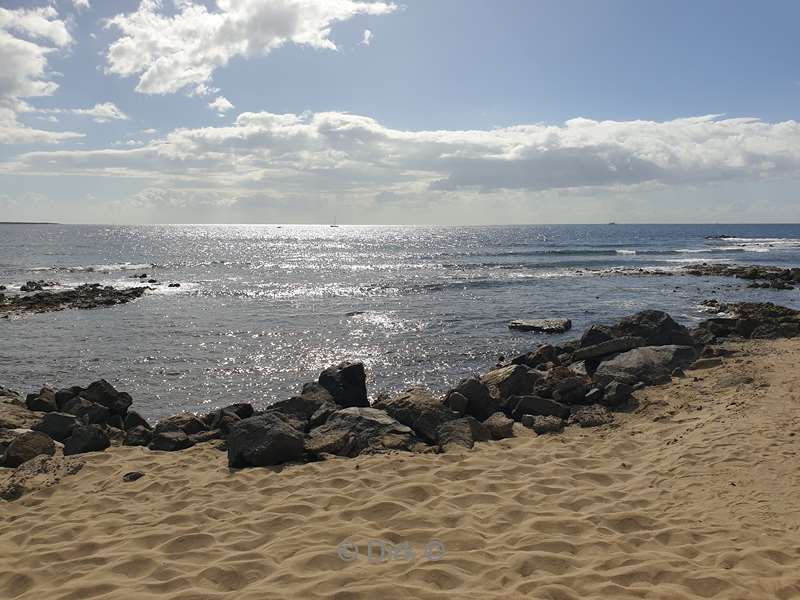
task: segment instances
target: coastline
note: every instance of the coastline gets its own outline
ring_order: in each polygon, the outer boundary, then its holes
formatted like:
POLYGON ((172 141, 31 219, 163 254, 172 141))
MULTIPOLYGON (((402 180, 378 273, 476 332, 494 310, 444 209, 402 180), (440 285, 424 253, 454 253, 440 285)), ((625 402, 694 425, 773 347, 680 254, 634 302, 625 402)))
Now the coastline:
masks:
POLYGON ((792 598, 800 594, 798 542, 797 436, 800 339, 726 342, 724 364, 636 392, 640 407, 599 430, 568 428, 561 436, 539 435, 515 424, 515 437, 454 453, 374 455, 265 469, 227 470, 224 455, 211 442, 181 452, 161 453, 138 448, 116 448, 88 455, 81 473, 6 505, 0 527, 0 551, 5 567, 0 586, 7 597, 89 598, 400 598, 488 597, 641 598, 792 598), (411 544, 417 558, 370 563, 364 554, 369 539, 411 544), (433 539, 441 540, 447 552, 441 561, 425 560, 420 551, 433 539), (348 539, 361 549, 360 559, 345 561, 337 555, 338 544, 348 539), (121 477, 130 470, 144 472, 143 478, 127 483, 121 477))

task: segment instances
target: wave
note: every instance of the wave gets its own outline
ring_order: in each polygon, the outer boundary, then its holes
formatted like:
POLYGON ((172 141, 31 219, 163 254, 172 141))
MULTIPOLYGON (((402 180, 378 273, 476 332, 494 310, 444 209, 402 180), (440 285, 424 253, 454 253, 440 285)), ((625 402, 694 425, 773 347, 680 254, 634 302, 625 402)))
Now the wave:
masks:
POLYGON ((35 267, 28 270, 34 272, 43 272, 47 271, 56 272, 65 272, 69 273, 78 272, 105 272, 135 270, 142 270, 158 268, 158 265, 151 263, 135 263, 126 262, 122 263, 102 264, 95 265, 75 266, 68 267, 64 266, 35 267))

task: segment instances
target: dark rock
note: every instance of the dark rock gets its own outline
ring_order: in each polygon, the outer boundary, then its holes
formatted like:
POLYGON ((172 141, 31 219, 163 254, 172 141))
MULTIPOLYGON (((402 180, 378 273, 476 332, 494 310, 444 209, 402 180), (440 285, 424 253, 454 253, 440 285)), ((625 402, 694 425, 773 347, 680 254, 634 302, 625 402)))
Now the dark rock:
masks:
POLYGON ((411 428, 417 436, 431 444, 437 443, 437 433, 442 424, 458 417, 442 400, 433 396, 428 390, 420 388, 413 388, 386 399, 378 400, 373 406, 374 408, 384 410, 392 417, 402 424, 411 428))
POLYGON ((324 424, 332 414, 341 409, 339 406, 332 402, 323 402, 317 410, 311 417, 308 423, 309 429, 312 429, 324 424))
POLYGON ((156 425, 154 430, 156 433, 180 431, 187 435, 195 434, 207 430, 207 426, 195 415, 190 413, 183 413, 160 420, 156 425))
POLYGON ((145 476, 145 474, 141 472, 137 471, 128 472, 123 475, 122 478, 124 482, 133 482, 145 476))
POLYGON ((541 345, 536 351, 518 356, 511 360, 512 364, 520 364, 532 368, 549 363, 554 363, 557 359, 557 350, 551 345, 541 345))
POLYGON ((683 369, 679 367, 672 370, 671 376, 675 378, 682 378, 686 377, 686 375, 683 369))
POLYGON ((56 412, 46 413, 41 422, 35 426, 35 430, 43 432, 52 439, 63 443, 71 434, 75 427, 83 424, 79 418, 71 414, 56 412))
POLYGON ((492 438, 493 439, 498 440, 513 437, 513 427, 514 421, 510 419, 504 414, 500 412, 497 412, 484 421, 483 424, 488 430, 492 438))
POLYGON ((147 446, 150 444, 152 437, 152 430, 140 425, 138 425, 126 430, 125 434, 124 445, 131 446, 147 446))
POLYGON ((583 404, 593 404, 598 403, 602 400, 604 392, 601 388, 594 387, 589 390, 586 394, 583 404))
POLYGON ((280 413, 289 419, 293 426, 301 431, 306 431, 309 427, 309 422, 311 418, 322 405, 325 402, 316 397, 306 396, 297 396, 289 399, 277 402, 269 406, 265 412, 269 412, 280 413))
POLYGON ((52 439, 47 435, 39 431, 32 431, 23 433, 15 438, 8 446, 5 453, 4 466, 11 468, 15 468, 27 461, 43 454, 52 457, 55 453, 55 445, 52 439))
POLYGON ((80 394, 83 390, 83 388, 79 386, 73 386, 69 388, 64 388, 59 390, 55 392, 55 399, 59 410, 63 410, 64 405, 70 400, 80 394))
POLYGON ((514 397, 509 400, 509 406, 513 406, 511 414, 512 418, 519 421, 526 414, 548 416, 556 416, 560 418, 566 418, 570 411, 568 407, 554 400, 531 395, 514 397))
POLYGON ((110 413, 108 408, 104 406, 90 401, 82 396, 78 396, 67 402, 63 408, 63 412, 75 415, 87 424, 99 424, 104 423, 108 420, 110 413))
POLYGON ((662 311, 654 310, 645 310, 623 319, 611 328, 615 337, 627 336, 644 338, 648 346, 681 345, 687 346, 693 344, 693 340, 687 328, 674 321, 670 315, 662 311))
POLYGON ((453 446, 458 446, 466 448, 472 448, 475 442, 489 441, 491 438, 491 434, 487 427, 470 416, 468 416, 449 421, 443 424, 438 433, 439 446, 446 451, 453 446))
POLYGON ((591 346, 583 347, 575 352, 573 356, 573 360, 583 360, 601 358, 613 354, 627 351, 639 347, 647 345, 646 341, 640 337, 625 336, 607 340, 591 346))
POLYGON ((597 345, 610 340, 614 337, 610 327, 594 324, 584 333, 580 340, 580 348, 584 348, 597 345))
POLYGON ((141 416, 138 412, 134 411, 128 411, 125 418, 124 423, 124 428, 126 431, 132 429, 136 427, 143 427, 149 430, 153 428, 151 426, 144 417, 141 416))
POLYGON ((30 395, 26 400, 26 404, 27 408, 33 411, 49 412, 58 411, 58 405, 56 401, 54 390, 44 386, 37 395, 30 395))
POLYGON ((43 291, 30 295, 22 295, 6 298, 4 302, 0 302, 0 315, 7 316, 11 314, 38 313, 63 310, 72 308, 87 309, 115 305, 129 302, 142 296, 148 288, 142 287, 115 289, 109 286, 103 287, 98 284, 85 284, 69 290, 57 291, 43 291))
POLYGON ((460 416, 464 415, 467 412, 469 403, 468 399, 462 394, 456 391, 452 391, 445 397, 445 404, 455 413, 460 416))
POLYGON ((626 403, 630 398, 633 391, 632 385, 619 381, 612 381, 604 388, 604 392, 599 402, 600 403, 608 407, 617 407, 626 403))
POLYGON ((553 416, 533 415, 527 414, 522 416, 522 425, 531 429, 538 434, 543 435, 549 433, 559 433, 564 430, 565 423, 563 419, 553 416))
POLYGON ((595 405, 575 407, 570 416, 568 422, 571 424, 577 424, 583 427, 597 427, 613 423, 614 417, 612 413, 604 406, 595 404, 595 405))
POLYGON ((301 397, 318 402, 320 405, 325 402, 335 403, 333 395, 327 389, 317 382, 309 382, 304 384, 302 388, 301 397))
POLYGON ((177 288, 181 287, 181 284, 179 283, 171 283, 167 285, 169 286, 167 287, 172 288, 177 288))
POLYGON ((552 393, 553 399, 564 404, 579 404, 584 403, 588 388, 587 379, 584 377, 574 376, 565 378, 559 381, 555 386, 552 393))
MULTIPOLYGON (((226 408, 220 408, 207 415, 203 419, 204 422, 210 430, 219 430, 226 434, 231 430, 234 425, 242 420, 235 412, 226 408)), ((199 432, 191 435, 199 435, 203 432, 199 432)), ((302 424, 298 423, 298 425, 302 427, 302 424)))
POLYGON ((105 425, 105 431, 109 438, 109 440, 112 446, 121 446, 125 444, 126 438, 126 432, 121 428, 105 425))
POLYGON ((91 402, 101 405, 107 408, 111 414, 119 415, 124 417, 128 409, 132 403, 132 399, 129 394, 117 391, 110 383, 103 379, 90 383, 90 385, 79 394, 91 402))
POLYGON ((493 370, 481 377, 480 382, 488 387, 492 396, 500 400, 502 406, 507 398, 514 396, 518 396, 530 394, 536 381, 541 377, 539 373, 534 370, 522 365, 513 364, 508 366, 493 370))
POLYGON ((97 425, 90 424, 88 425, 81 425, 74 428, 72 434, 67 439, 64 444, 64 456, 89 452, 100 451, 104 450, 110 446, 110 438, 102 428, 97 425))
POLYGON ((222 430, 218 429, 211 429, 211 430, 199 432, 200 433, 189 435, 188 437, 192 445, 203 443, 223 438, 224 434, 222 430))
POLYGON ((373 408, 352 407, 334 412, 323 425, 311 431, 305 445, 305 449, 311 456, 317 456, 323 453, 353 457, 363 453, 381 453, 392 450, 411 450, 419 443, 411 428, 394 419, 386 411, 373 408))
POLYGON ((193 443, 188 435, 183 430, 165 430, 159 431, 157 428, 152 434, 151 440, 148 446, 150 450, 161 451, 167 451, 169 452, 182 450, 191 447, 193 443))
POLYGON ((509 329, 523 331, 531 331, 545 333, 563 333, 571 329, 573 323, 568 319, 536 319, 532 320, 516 320, 512 321, 508 324, 509 329))
POLYGON ((234 425, 227 437, 228 465, 232 468, 255 467, 276 465, 302 459, 304 447, 304 435, 290 424, 282 413, 273 412, 247 418, 234 425))
POLYGON ((696 353, 693 347, 685 346, 667 345, 663 346, 650 346, 637 348, 621 354, 600 364, 595 373, 594 381, 605 386, 613 380, 621 381, 632 385, 640 381, 649 384, 665 383, 671 379, 670 375, 673 369, 687 366, 696 358, 696 353))
POLYGON ((449 405, 449 397, 454 391, 467 398, 468 402, 466 413, 481 422, 502 408, 499 400, 491 395, 489 386, 482 382, 476 378, 469 378, 463 380, 452 390, 446 395, 446 401, 449 405))
POLYGON ((318 383, 330 393, 335 403, 344 408, 353 407, 369 407, 366 386, 366 376, 363 363, 359 362, 354 363, 344 362, 336 366, 329 367, 320 374, 318 383))

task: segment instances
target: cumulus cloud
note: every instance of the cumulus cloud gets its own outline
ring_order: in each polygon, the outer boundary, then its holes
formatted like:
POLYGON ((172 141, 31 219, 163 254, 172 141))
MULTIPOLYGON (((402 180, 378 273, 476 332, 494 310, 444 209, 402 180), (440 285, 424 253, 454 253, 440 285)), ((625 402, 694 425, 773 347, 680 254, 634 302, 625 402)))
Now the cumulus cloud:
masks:
POLYGON ((373 34, 371 30, 367 29, 366 28, 363 32, 363 36, 362 38, 361 45, 368 46, 371 44, 371 41, 373 37, 373 34))
POLYGON ((226 98, 223 96, 219 96, 213 101, 208 104, 209 108, 216 111, 221 117, 227 112, 234 109, 234 105, 226 98))
POLYGON ((80 11, 80 10, 89 9, 91 8, 89 0, 72 0, 72 3, 75 8, 76 9, 80 11))
POLYGON ((165 14, 160 0, 142 0, 136 12, 118 15, 109 20, 108 26, 119 30, 121 36, 109 46, 107 54, 108 72, 125 77, 138 76, 137 92, 151 94, 165 94, 187 89, 195 93, 209 93, 212 88, 207 87, 216 68, 224 66, 234 57, 249 57, 269 54, 273 50, 289 43, 299 44, 321 49, 337 49, 330 37, 332 26, 337 22, 346 21, 357 15, 381 15, 395 11, 395 5, 384 2, 345 0, 217 0, 212 11, 204 3, 188 0, 176 0, 174 14, 165 14))
POLYGON ((608 188, 631 189, 644 185, 669 186, 735 180, 751 180, 800 175, 800 122, 769 123, 756 119, 707 116, 666 121, 597 121, 577 118, 560 125, 524 125, 488 130, 452 130, 408 131, 389 128, 368 117, 334 112, 301 114, 241 113, 232 126, 177 130, 133 150, 56 151, 22 154, 10 168, 22 172, 60 172, 149 177, 164 180, 204 182, 211 187, 234 190, 269 189, 276 192, 369 193, 373 197, 381 192, 434 194, 467 190, 486 192, 514 190, 534 193, 547 190, 608 188))

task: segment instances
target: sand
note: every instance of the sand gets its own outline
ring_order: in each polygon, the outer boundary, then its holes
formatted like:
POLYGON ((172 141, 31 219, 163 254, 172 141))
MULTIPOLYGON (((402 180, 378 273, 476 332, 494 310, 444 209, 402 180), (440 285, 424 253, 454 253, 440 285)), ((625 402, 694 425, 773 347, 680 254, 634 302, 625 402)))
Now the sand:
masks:
POLYGON ((800 598, 800 370, 800 340, 747 343, 733 346, 743 352, 711 370, 690 372, 688 379, 638 392, 641 410, 620 416, 617 426, 590 431, 569 427, 563 435, 538 436, 520 427, 514 439, 480 445, 461 454, 372 456, 272 469, 227 470, 225 454, 210 444, 171 454, 126 447, 89 455, 82 472, 0 507, 0 598, 64 600, 109 599, 303 598, 376 599, 454 598, 651 599, 717 598, 750 600, 800 598), (366 554, 369 539, 409 544, 413 553, 391 561, 369 563, 366 554), (337 555, 337 546, 346 539, 360 548, 361 556, 348 562, 337 555), (433 539, 442 542, 446 554, 426 558, 423 551, 433 539), (138 482, 124 482, 121 475, 132 470, 146 473, 138 482))

